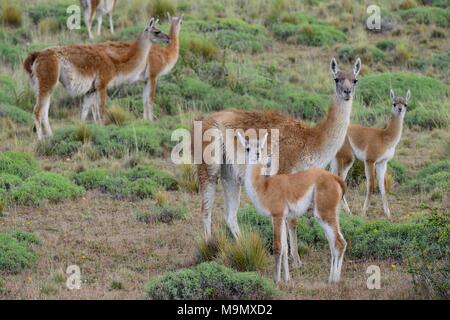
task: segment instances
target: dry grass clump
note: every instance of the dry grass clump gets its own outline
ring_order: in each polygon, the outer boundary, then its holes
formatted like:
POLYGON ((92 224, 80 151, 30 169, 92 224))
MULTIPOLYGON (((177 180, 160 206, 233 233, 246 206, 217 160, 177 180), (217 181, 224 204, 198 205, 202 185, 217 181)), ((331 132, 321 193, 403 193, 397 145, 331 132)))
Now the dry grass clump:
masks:
POLYGON ((20 27, 22 24, 22 13, 21 9, 16 6, 12 5, 7 5, 3 8, 1 16, 1 21, 6 25, 12 27, 20 27))
POLYGON ((126 124, 131 118, 131 114, 127 111, 123 109, 118 106, 112 106, 108 111, 108 115, 107 119, 106 124, 113 124, 118 126, 122 126, 126 124))
POLYGON ((193 193, 197 193, 198 191, 198 183, 196 174, 194 166, 190 164, 184 164, 179 166, 178 181, 180 186, 184 189, 188 191, 193 193))

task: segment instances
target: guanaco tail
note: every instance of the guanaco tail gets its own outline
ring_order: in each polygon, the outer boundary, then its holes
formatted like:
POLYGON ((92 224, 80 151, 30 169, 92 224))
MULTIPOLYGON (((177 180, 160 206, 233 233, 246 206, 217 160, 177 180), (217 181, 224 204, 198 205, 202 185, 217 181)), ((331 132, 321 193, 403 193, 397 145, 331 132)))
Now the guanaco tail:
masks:
MULTIPOLYGON (((402 134, 403 123, 405 115, 411 95, 410 89, 407 91, 406 96, 395 96, 394 91, 390 89, 390 95, 392 106, 392 114, 387 126, 385 129, 363 127, 362 125, 351 124, 348 129, 346 138, 344 143, 331 164, 331 170, 345 180, 348 173, 356 158, 364 162, 365 167, 366 185, 367 191, 362 213, 365 215, 369 206, 371 193, 375 192, 375 184, 377 179, 383 203, 384 212, 390 219, 391 215, 388 204, 386 192, 386 171, 388 161, 392 159, 402 134)), ((344 210, 350 213, 350 209, 344 196, 343 203, 344 210)))
MULTIPOLYGON (((324 230, 329 243, 331 254, 331 262, 329 282, 339 282, 344 254, 346 247, 346 242, 340 231, 338 209, 340 201, 345 192, 345 183, 341 178, 325 170, 313 168, 297 173, 265 176, 265 164, 262 157, 267 138, 267 134, 259 141, 247 140, 238 132, 238 138, 245 151, 246 165, 244 184, 246 191, 252 202, 260 213, 271 218, 273 226, 273 250, 275 258, 275 268, 274 279, 277 285, 280 281, 282 267, 284 271, 284 281, 288 282, 289 278, 287 230, 288 219, 292 223, 313 205, 314 211, 314 216, 324 230)), ((297 242, 292 240, 297 237, 290 228, 291 251, 298 251, 297 242)))

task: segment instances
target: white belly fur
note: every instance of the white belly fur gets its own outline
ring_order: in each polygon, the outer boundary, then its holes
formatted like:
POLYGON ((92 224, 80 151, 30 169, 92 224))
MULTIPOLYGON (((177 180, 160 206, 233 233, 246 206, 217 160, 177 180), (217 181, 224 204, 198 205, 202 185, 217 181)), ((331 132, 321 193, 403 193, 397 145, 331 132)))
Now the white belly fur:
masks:
POLYGON ((94 75, 89 76, 85 76, 79 73, 78 71, 68 60, 61 58, 60 61, 60 75, 59 80, 63 85, 70 95, 74 96, 78 96, 83 95, 91 89, 94 81, 96 80, 94 75))
POLYGON ((296 202, 294 203, 288 203, 288 217, 291 218, 297 217, 303 214, 307 211, 310 206, 313 199, 313 197, 315 186, 311 186, 306 192, 304 196, 296 202))

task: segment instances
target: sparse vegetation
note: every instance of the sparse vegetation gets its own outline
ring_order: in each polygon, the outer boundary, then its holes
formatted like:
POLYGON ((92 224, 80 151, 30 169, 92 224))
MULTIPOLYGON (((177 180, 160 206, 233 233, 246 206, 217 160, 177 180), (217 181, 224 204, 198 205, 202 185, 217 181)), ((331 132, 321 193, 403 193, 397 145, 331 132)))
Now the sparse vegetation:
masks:
POLYGON ((221 265, 215 262, 205 262, 191 269, 186 269, 174 272, 170 272, 160 277, 150 279, 146 289, 147 294, 151 299, 164 300, 162 299, 179 300, 213 300, 220 299, 225 300, 270 299, 275 297, 277 292, 272 281, 268 280, 253 272, 236 272, 221 265))
POLYGON ((185 207, 181 205, 159 204, 152 206, 148 212, 143 212, 139 211, 135 212, 136 218, 138 221, 146 223, 163 223, 170 224, 177 220, 181 220, 185 219, 187 215, 187 211, 185 207))

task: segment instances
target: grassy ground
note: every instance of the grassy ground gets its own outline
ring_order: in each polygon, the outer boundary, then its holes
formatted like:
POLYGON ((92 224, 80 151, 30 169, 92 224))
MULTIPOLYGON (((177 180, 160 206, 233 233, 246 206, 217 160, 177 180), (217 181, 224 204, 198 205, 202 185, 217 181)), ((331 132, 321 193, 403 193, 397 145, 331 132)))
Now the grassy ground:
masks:
MULTIPOLYGON (((421 1, 380 1, 382 12, 389 20, 380 34, 365 31, 366 1, 298 1, 280 0, 248 1, 242 8, 239 1, 157 1, 152 5, 140 0, 119 3, 115 21, 117 33, 112 37, 105 26, 100 41, 108 39, 133 39, 152 14, 159 15, 167 11, 186 14, 182 30, 182 55, 174 71, 160 82, 156 106, 159 122, 154 125, 142 123, 141 84, 110 90, 108 106, 126 110, 122 121, 103 130, 92 125, 87 130, 79 121, 80 99, 68 97, 59 85, 53 97, 49 118, 58 138, 49 145, 38 145, 29 119, 34 100, 28 77, 19 65, 27 53, 53 45, 87 42, 87 34, 84 25, 80 31, 67 31, 65 27, 65 8, 76 1, 60 0, 56 1, 25 1, 15 6, 20 17, 15 19, 5 0, 1 2, 0 51, 0 152, 11 150, 32 155, 42 170, 54 172, 72 181, 74 174, 92 168, 106 169, 110 172, 125 171, 138 165, 156 168, 168 173, 179 180, 179 190, 159 190, 144 197, 115 194, 89 189, 78 198, 54 202, 44 199, 33 207, 4 200, 0 182, 0 232, 19 230, 34 232, 41 241, 31 247, 37 258, 36 263, 18 272, 0 271, 0 299, 108 299, 145 299, 144 289, 149 278, 197 264, 197 241, 202 233, 199 195, 182 187, 189 184, 170 160, 170 132, 177 127, 187 127, 197 114, 226 107, 276 109, 310 122, 318 121, 327 109, 332 86, 327 63, 334 55, 342 68, 359 56, 363 59, 363 68, 352 115, 353 121, 383 127, 390 113, 389 97, 382 87, 388 82, 401 93, 412 87, 412 100, 406 127, 395 158, 406 171, 405 179, 399 182, 392 170, 389 198, 394 223, 406 220, 416 213, 428 214, 434 211, 449 215, 449 187, 441 182, 426 191, 412 192, 408 184, 423 168, 450 157, 449 113, 450 81, 449 33, 450 19, 445 1, 433 1, 433 7, 422 5, 421 1), (169 223, 144 223, 139 216, 154 209, 157 203, 180 204, 186 208, 186 217, 169 223), (81 266, 82 284, 80 290, 66 290, 66 267, 73 264, 81 266), (101 139, 105 134, 121 142, 111 147, 111 139, 101 139), (75 133, 62 134, 71 126, 75 133), (372 86, 364 88, 364 80, 372 86), (135 145, 135 137, 143 137, 135 145)), ((301 253, 303 268, 292 272, 292 284, 281 287, 281 299, 417 299, 430 297, 414 285, 407 261, 345 257, 342 283, 328 286, 329 251, 310 248, 301 253), (370 265, 381 266, 381 290, 368 290, 366 269, 370 265)), ((364 201, 365 185, 356 168, 347 199, 352 209, 358 214, 364 201)), ((212 221, 218 229, 223 225, 223 201, 220 185, 212 221)), ((374 195, 367 220, 384 219, 380 196, 374 195)), ((263 276, 271 277, 274 262, 258 270, 263 276)), ((241 208, 250 204, 245 194, 241 208)))

